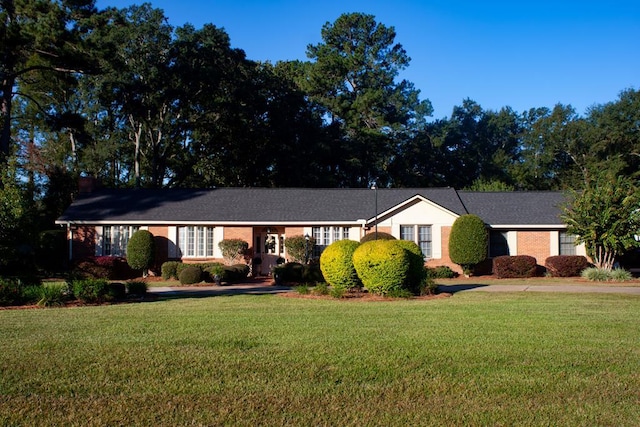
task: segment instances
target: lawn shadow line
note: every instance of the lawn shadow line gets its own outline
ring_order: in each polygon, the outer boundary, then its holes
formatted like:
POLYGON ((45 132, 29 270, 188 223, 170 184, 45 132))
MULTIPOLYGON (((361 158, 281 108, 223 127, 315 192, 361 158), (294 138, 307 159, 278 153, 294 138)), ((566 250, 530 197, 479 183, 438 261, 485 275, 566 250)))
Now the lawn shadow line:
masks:
POLYGON ((437 285, 437 291, 441 293, 447 293, 454 294, 458 292, 477 289, 490 286, 486 284, 457 284, 453 285, 437 285))

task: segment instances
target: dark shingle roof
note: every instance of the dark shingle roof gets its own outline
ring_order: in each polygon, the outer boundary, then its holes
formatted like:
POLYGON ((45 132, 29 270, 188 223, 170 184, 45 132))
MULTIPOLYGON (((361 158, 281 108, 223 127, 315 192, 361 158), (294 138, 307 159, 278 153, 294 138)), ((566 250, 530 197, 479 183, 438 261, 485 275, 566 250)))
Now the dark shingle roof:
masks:
MULTIPOLYGON (((260 223, 295 222, 299 223, 336 222, 353 223, 360 219, 372 219, 375 215, 375 192, 370 189, 312 189, 290 188, 277 189, 259 188, 220 188, 203 190, 191 189, 131 189, 101 190, 77 198, 58 220, 59 223, 72 222, 146 222, 150 223, 211 222, 227 223, 231 222, 260 223)), ((382 213, 418 195, 458 215, 469 213, 477 214, 488 224, 530 225, 535 224, 561 224, 558 207, 563 199, 562 194, 556 192, 488 193, 457 191, 451 188, 435 188, 405 189, 377 189, 378 213, 382 213)))
MULTIPOLYGON (((225 188, 204 190, 182 189, 162 189, 158 190, 140 189, 102 190, 78 198, 58 220, 59 222, 76 221, 148 221, 152 222, 165 221, 169 222, 192 221, 223 222, 306 222, 335 221, 354 222, 360 219, 369 219, 375 217, 375 192, 370 189, 309 189, 225 188)), ((454 189, 448 188, 428 189, 378 189, 378 212, 383 212, 419 194, 459 215, 465 211, 454 189)))
POLYGON ((560 220, 561 207, 565 202, 565 195, 560 192, 543 191, 521 192, 477 192, 459 191, 458 194, 469 212, 478 215, 489 225, 560 225, 564 223, 560 220))

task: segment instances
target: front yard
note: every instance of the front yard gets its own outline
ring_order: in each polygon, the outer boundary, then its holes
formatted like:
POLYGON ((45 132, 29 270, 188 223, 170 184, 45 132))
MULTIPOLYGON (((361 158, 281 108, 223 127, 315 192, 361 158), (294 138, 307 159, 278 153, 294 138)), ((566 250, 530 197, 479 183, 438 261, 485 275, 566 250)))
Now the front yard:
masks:
POLYGON ((636 425, 640 415, 640 348, 638 344, 640 297, 619 295, 499 293, 458 293, 451 298, 368 303, 333 300, 310 300, 267 295, 179 299, 131 304, 53 309, 0 311, 0 425, 474 425, 636 425))

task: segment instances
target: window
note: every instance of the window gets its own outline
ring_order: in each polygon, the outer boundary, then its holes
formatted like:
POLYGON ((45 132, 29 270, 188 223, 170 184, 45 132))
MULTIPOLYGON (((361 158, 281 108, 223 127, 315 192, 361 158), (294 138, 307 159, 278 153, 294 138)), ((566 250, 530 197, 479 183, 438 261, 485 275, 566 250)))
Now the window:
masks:
POLYGON ((180 253, 179 254, 180 257, 214 257, 214 227, 194 226, 184 226, 182 227, 178 227, 178 245, 180 253))
POLYGON ((400 225, 400 239, 403 240, 413 241, 419 246, 425 258, 432 258, 432 227, 429 225, 400 225))
POLYGON ((490 231, 489 240, 489 257, 493 258, 499 256, 510 255, 510 252, 508 244, 508 233, 503 231, 490 231))
POLYGON ((131 235, 141 227, 137 226, 103 226, 102 245, 102 254, 98 255, 111 256, 126 256, 126 249, 131 235))
POLYGON ((315 240, 315 245, 313 249, 313 257, 319 257, 322 252, 327 246, 336 241, 349 239, 349 235, 350 227, 312 227, 312 236, 315 240))
POLYGON ((569 234, 565 232, 559 232, 559 255, 576 255, 576 236, 569 234))

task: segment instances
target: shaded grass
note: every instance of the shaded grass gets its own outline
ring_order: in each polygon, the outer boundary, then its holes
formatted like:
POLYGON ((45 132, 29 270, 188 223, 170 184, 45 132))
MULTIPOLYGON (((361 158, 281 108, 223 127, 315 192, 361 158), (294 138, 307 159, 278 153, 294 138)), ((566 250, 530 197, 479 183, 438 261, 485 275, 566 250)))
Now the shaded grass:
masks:
POLYGON ((462 425, 636 425, 640 415, 639 298, 617 295, 503 294, 470 293, 431 301, 359 302, 286 298, 269 295, 175 300, 141 304, 0 312, 0 424, 5 425, 192 425, 462 425))

